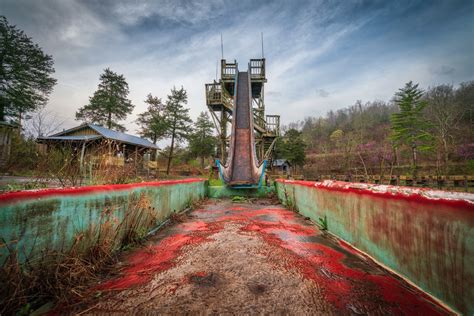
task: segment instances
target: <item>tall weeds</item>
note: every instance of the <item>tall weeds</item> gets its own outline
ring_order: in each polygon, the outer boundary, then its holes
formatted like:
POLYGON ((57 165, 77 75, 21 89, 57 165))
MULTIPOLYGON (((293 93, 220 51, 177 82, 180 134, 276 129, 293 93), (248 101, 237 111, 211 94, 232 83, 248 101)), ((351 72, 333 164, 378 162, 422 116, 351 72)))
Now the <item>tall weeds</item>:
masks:
POLYGON ((141 243, 150 229, 156 225, 156 213, 149 200, 144 194, 134 195, 132 194, 123 215, 120 220, 113 208, 104 209, 101 214, 99 222, 76 234, 71 246, 64 250, 46 249, 20 264, 17 250, 8 247, 7 243, 2 239, 2 246, 7 247, 9 253, 8 257, 0 269, 0 315, 27 313, 47 303, 70 305, 82 300, 87 295, 91 285, 97 282, 104 273, 110 273, 109 269, 116 260, 119 250, 141 243))

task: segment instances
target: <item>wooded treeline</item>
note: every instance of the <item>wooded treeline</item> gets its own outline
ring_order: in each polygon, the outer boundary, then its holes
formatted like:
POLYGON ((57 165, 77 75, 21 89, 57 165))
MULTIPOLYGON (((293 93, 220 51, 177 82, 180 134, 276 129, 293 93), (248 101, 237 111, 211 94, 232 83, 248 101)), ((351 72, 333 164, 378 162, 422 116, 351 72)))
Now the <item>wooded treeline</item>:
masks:
POLYGON ((397 92, 392 100, 386 102, 377 100, 368 102, 357 101, 354 105, 335 111, 331 110, 324 117, 307 117, 303 120, 289 124, 285 130, 299 130, 306 145, 306 158, 302 173, 308 178, 324 175, 378 175, 382 176, 397 175, 427 175, 474 174, 474 81, 461 83, 458 87, 447 84, 435 86, 423 91, 411 82, 397 92), (415 152, 415 162, 412 161, 415 152))

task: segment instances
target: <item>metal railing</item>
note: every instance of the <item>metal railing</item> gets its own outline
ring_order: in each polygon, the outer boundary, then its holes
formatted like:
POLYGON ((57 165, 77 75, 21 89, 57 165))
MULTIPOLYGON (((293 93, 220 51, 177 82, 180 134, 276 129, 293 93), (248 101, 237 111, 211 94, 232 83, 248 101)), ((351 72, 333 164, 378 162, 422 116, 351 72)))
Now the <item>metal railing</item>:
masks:
POLYGON ((238 65, 236 61, 235 61, 232 63, 227 63, 225 59, 222 59, 221 62, 221 78, 224 80, 231 79, 229 80, 235 79, 235 76, 238 70, 238 65))
POLYGON ((265 125, 267 132, 274 134, 278 136, 279 136, 280 132, 280 116, 278 115, 266 115, 266 120, 265 125))
POLYGON ((250 59, 249 66, 249 70, 251 78, 256 79, 265 79, 265 59, 250 59))
POLYGON ((221 104, 227 107, 231 110, 233 106, 233 100, 229 93, 224 89, 223 88, 221 83, 216 82, 209 84, 205 84, 206 94, 206 102, 208 106, 211 105, 221 105, 221 104))
POLYGON ((217 104, 221 104, 222 102, 222 88, 220 83, 215 82, 210 84, 205 84, 206 92, 206 99, 207 105, 217 104))
POLYGON ((266 121, 259 115, 254 110, 254 124, 258 126, 264 130, 266 130, 266 121))

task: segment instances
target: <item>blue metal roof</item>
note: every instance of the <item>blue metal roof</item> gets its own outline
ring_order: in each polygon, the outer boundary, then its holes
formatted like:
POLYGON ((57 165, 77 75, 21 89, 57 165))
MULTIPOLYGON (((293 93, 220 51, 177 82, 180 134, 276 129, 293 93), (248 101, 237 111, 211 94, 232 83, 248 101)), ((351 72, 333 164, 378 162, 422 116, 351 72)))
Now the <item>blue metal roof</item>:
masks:
POLYGON ((289 166, 290 165, 289 161, 285 159, 277 159, 273 161, 273 166, 274 166, 278 167, 284 165, 286 162, 289 166))
POLYGON ((149 148, 158 149, 158 147, 149 141, 145 139, 139 137, 124 133, 111 130, 104 127, 92 124, 87 125, 106 138, 111 139, 130 144, 134 145, 138 145, 149 148))
POLYGON ((38 137, 38 140, 63 140, 68 141, 66 140, 75 141, 90 140, 102 138, 102 136, 98 135, 76 135, 74 136, 54 136, 42 137, 38 137))
POLYGON ((103 137, 103 138, 115 140, 120 142, 143 147, 154 149, 160 149, 155 145, 149 141, 140 137, 124 133, 111 130, 104 127, 93 124, 85 124, 57 133, 47 137, 41 137, 37 139, 42 140, 84 140, 95 139, 103 137), (75 131, 80 130, 87 127, 91 128, 96 132, 101 135, 85 135, 65 136, 68 134, 75 131))

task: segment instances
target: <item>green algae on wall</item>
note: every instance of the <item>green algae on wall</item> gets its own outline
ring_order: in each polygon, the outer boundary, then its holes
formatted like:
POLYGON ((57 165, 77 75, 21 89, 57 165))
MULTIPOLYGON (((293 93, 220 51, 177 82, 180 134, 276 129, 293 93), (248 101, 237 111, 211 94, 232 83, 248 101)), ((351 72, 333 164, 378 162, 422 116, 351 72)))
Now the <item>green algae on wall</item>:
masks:
MULTIPOLYGON (((474 314, 474 293, 473 289, 474 271, 474 204, 463 200, 430 199, 412 189, 414 194, 378 193, 354 184, 332 182, 323 184, 300 181, 288 181, 280 180, 277 184, 277 194, 283 203, 291 203, 297 211, 315 221, 326 216, 328 230, 344 240, 370 255, 380 262, 402 275, 424 290, 443 301, 454 309, 465 314, 474 314)), ((400 189, 394 187, 393 192, 400 189)), ((407 193, 411 189, 403 189, 407 193)))
POLYGON ((240 188, 238 189, 232 188, 225 186, 208 186, 208 198, 227 198, 236 196, 249 197, 253 197, 264 198, 269 196, 274 191, 274 187, 269 187, 263 186, 259 188, 244 189, 240 188))
POLYGON ((104 212, 110 212, 118 223, 122 221, 127 208, 132 200, 142 195, 148 200, 157 220, 157 225, 164 221, 171 213, 182 210, 192 202, 206 197, 206 188, 205 181, 201 179, 188 179, 179 181, 167 181, 126 185, 118 185, 72 188, 61 190, 42 190, 34 192, 17 192, 0 195, 0 239, 4 244, 0 244, 0 265, 4 262, 10 250, 17 251, 20 262, 39 253, 44 249, 53 250, 65 250, 69 248, 77 235, 98 224, 102 219, 104 212))

